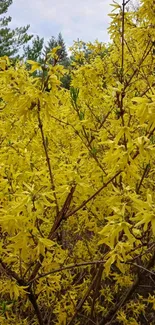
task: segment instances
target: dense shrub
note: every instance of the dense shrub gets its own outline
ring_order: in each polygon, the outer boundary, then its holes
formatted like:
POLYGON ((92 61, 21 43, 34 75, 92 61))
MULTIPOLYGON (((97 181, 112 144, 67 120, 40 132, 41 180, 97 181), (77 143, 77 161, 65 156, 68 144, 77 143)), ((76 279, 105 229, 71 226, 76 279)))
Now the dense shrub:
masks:
MULTIPOLYGON (((31 71, 27 71, 24 65, 11 66, 7 57, 2 57, 0 61, 0 131, 0 234, 1 238, 0 251, 0 324, 41 324, 77 324, 154 324, 153 311, 155 307, 155 249, 154 237, 155 233, 155 139, 154 135, 155 125, 155 78, 154 74, 155 64, 154 48, 155 44, 155 3, 147 0, 143 0, 137 12, 125 12, 126 4, 121 8, 115 4, 110 27, 111 42, 108 47, 97 42, 87 44, 87 54, 75 45, 72 50, 75 58, 71 88, 67 90, 61 87, 61 79, 65 71, 63 67, 58 65, 51 66, 48 61, 42 66, 37 63, 28 61, 32 67, 31 71), (32 77, 32 73, 40 68, 42 72, 42 78, 32 77)), ((51 56, 55 56, 56 51, 52 51, 51 56)))

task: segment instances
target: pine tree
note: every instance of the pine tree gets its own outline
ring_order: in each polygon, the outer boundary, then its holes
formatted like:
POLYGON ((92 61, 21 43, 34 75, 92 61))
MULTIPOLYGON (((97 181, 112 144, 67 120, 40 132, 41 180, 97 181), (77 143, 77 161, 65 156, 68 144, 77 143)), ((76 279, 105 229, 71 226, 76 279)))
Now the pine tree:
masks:
MULTIPOLYGON (((66 46, 61 33, 59 33, 57 38, 56 38, 53 36, 52 36, 47 44, 47 46, 45 46, 45 50, 44 52, 45 56, 54 48, 58 46, 62 47, 58 49, 57 52, 58 59, 56 60, 55 60, 51 58, 50 63, 54 65, 57 63, 58 64, 62 65, 66 68, 69 68, 70 64, 70 60, 67 53, 66 46)), ((66 73, 61 79, 62 84, 64 88, 69 89, 70 87, 71 79, 70 72, 66 73)))
MULTIPOLYGON (((45 46, 45 54, 49 53, 54 47, 60 46, 61 48, 57 50, 57 52, 58 58, 57 63, 61 64, 65 66, 68 66, 68 61, 69 61, 67 52, 65 43, 64 41, 61 33, 59 33, 57 39, 53 36, 52 36, 47 44, 47 46, 45 46)), ((52 58, 51 60, 51 65, 52 63, 52 58)))
POLYGON ((28 35, 27 32, 30 26, 28 25, 24 27, 18 27, 12 30, 8 26, 12 19, 9 15, 9 17, 5 17, 4 14, 7 13, 8 9, 12 3, 14 1, 10 0, 1 0, 0 3, 0 16, 2 16, 0 19, 0 56, 2 56, 6 55, 10 57, 13 57, 18 55, 19 49, 33 37, 32 35, 28 35))
POLYGON ((44 40, 44 38, 41 38, 37 35, 32 41, 32 45, 30 45, 24 46, 24 56, 26 60, 30 60, 37 61, 41 62, 43 59, 42 55, 44 40))

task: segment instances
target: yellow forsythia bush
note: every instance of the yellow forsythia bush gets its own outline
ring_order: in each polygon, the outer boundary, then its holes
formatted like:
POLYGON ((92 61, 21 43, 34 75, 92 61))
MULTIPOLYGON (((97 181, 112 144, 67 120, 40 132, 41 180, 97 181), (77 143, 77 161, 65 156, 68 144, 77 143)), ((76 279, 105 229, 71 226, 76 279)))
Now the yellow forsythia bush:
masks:
POLYGON ((57 50, 53 51, 43 65, 29 60, 32 69, 28 72, 24 64, 17 63, 14 67, 6 56, 0 59, 0 283, 0 323, 8 325, 39 325, 128 324, 154 324, 155 294, 155 134, 155 3, 147 0, 142 0, 139 9, 134 12, 126 10, 127 2, 121 7, 115 2, 109 29, 111 41, 107 46, 98 42, 88 43, 85 48, 82 43, 73 45, 72 51, 74 58, 72 69, 72 79, 70 91, 61 87, 61 78, 67 72, 62 66, 49 64, 50 56, 55 57, 57 50), (35 77, 33 71, 39 71, 35 77))

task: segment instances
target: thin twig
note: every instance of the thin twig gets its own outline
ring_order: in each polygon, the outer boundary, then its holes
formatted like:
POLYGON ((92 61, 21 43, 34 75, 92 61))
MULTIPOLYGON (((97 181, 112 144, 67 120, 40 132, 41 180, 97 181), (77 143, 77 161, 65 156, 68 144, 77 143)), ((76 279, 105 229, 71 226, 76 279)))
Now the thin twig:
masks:
POLYGON ((72 215, 74 214, 81 209, 89 202, 93 199, 105 188, 119 175, 120 175, 122 171, 118 171, 110 180, 103 184, 101 188, 100 188, 91 196, 86 200, 82 202, 79 206, 72 211, 69 212, 66 216, 67 218, 72 215))
POLYGON ((144 179, 148 171, 149 169, 150 171, 149 164, 147 164, 145 168, 140 181, 138 187, 137 185, 136 193, 138 194, 142 185, 144 179))
POLYGON ((76 308, 75 312, 71 319, 67 325, 72 325, 78 313, 81 309, 83 305, 89 296, 95 285, 98 278, 99 273, 100 275, 100 270, 101 264, 97 272, 93 278, 92 282, 91 283, 83 297, 77 305, 76 308))
POLYGON ((29 286, 27 282, 26 282, 21 278, 18 275, 18 274, 9 267, 8 266, 7 264, 3 262, 1 258, 0 259, 0 263, 2 268, 6 275, 10 278, 12 278, 16 280, 19 286, 24 286, 28 288, 26 289, 28 293, 27 295, 35 311, 35 313, 39 323, 39 325, 44 325, 40 310, 38 306, 37 301, 35 295, 32 291, 31 287, 29 286))
POLYGON ((139 70, 140 67, 146 58, 149 54, 153 47, 152 43, 149 49, 150 42, 148 42, 148 45, 147 43, 146 48, 142 57, 137 67, 133 72, 129 79, 125 84, 124 86, 124 90, 125 92, 126 88, 128 88, 131 83, 131 81, 135 75, 139 70))
POLYGON ((47 148, 45 137, 43 129, 43 126, 40 115, 40 109, 41 109, 40 105, 40 101, 38 99, 38 111, 37 109, 38 117, 38 125, 41 133, 42 141, 45 153, 47 165, 48 167, 51 184, 51 186, 53 193, 54 198, 56 206, 56 210, 57 214, 59 213, 59 209, 57 197, 55 191, 54 178, 53 176, 51 164, 47 148))
POLYGON ((125 262, 128 264, 130 264, 136 266, 136 267, 141 269, 146 272, 151 274, 151 275, 155 276, 155 272, 152 271, 146 268, 141 265, 135 263, 129 262, 125 262))
MULTIPOLYGON (((70 192, 69 192, 63 205, 62 208, 56 217, 54 224, 51 229, 47 238, 52 240, 55 235, 56 230, 58 229, 63 219, 66 218, 66 215, 70 206, 71 202, 76 186, 77 185, 73 185, 71 188, 70 192)), ((40 253, 39 259, 36 264, 34 269, 30 277, 28 282, 31 283, 34 278, 35 280, 36 275, 37 275, 40 268, 44 259, 44 256, 41 254, 40 253)))
POLYGON ((96 261, 91 261, 78 263, 65 266, 62 267, 48 272, 43 274, 38 275, 37 277, 30 280, 29 283, 29 284, 37 280, 39 280, 39 279, 55 273, 61 272, 65 270, 69 270, 80 267, 87 267, 91 265, 96 265, 103 264, 106 262, 103 260, 94 260, 96 261))

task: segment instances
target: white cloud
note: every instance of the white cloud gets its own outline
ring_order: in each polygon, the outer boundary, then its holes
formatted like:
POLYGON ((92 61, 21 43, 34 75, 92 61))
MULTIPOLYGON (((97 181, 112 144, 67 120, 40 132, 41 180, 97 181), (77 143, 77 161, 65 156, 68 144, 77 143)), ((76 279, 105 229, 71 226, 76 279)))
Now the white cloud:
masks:
POLYGON ((93 41, 97 39, 104 42, 108 41, 107 29, 110 19, 107 14, 112 10, 110 4, 113 0, 75 0, 77 1, 69 0, 14 0, 13 4, 10 8, 9 13, 12 17, 12 25, 20 26, 24 25, 29 24, 31 25, 30 32, 43 36, 47 39, 52 36, 57 36, 58 32, 62 32, 63 37, 67 45, 72 45, 73 40, 81 39, 85 41, 93 41))

